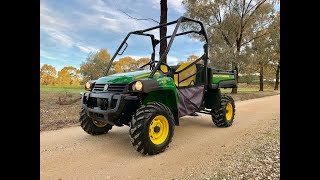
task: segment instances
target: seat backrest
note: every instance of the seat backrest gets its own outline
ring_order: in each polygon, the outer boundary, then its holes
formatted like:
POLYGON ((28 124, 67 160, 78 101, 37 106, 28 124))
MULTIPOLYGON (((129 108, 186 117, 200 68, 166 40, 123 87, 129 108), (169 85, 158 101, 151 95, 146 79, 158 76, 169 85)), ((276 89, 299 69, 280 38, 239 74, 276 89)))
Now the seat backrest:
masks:
MULTIPOLYGON (((174 74, 174 79, 176 86, 180 87, 194 85, 196 81, 196 73, 197 71, 196 66, 195 64, 177 74, 174 74), (189 77, 190 78, 183 81, 178 84, 179 80, 181 81, 182 80, 188 77, 189 77)), ((176 72, 178 72, 191 64, 193 62, 184 62, 177 68, 176 72)))

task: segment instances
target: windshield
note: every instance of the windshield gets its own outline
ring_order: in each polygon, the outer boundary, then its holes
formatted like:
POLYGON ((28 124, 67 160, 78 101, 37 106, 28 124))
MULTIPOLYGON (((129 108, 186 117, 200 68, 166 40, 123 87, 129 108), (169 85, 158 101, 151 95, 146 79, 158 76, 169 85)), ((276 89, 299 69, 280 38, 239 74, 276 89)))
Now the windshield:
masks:
MULTIPOLYGON (((178 61, 177 58, 171 58, 171 56, 168 56, 169 51, 173 43, 174 38, 179 36, 188 34, 192 33, 195 34, 202 35, 205 41, 205 45, 207 45, 207 37, 202 23, 185 17, 180 17, 178 20, 143 30, 131 32, 127 35, 111 59, 103 75, 108 75, 116 73, 129 72, 139 70, 148 69, 152 70, 150 76, 153 76, 155 72, 161 66, 157 62, 164 63, 166 58, 169 65, 175 65, 180 63, 184 59, 180 57, 178 61), (196 23, 201 26, 199 26, 198 30, 194 30, 184 31, 179 29, 182 22, 189 22, 196 23), (165 39, 170 40, 167 42, 167 46, 161 58, 158 56, 160 40, 161 41, 165 39), (169 32, 167 36, 160 39, 158 36, 160 27, 166 26, 169 32), (138 51, 139 55, 136 54, 138 51)), ((191 59, 197 64, 201 59, 207 61, 207 48, 202 49, 203 54, 199 57, 193 53, 183 55, 187 56, 186 60, 191 59), (194 55, 194 56, 189 58, 188 57, 194 55)), ((182 42, 182 45, 178 45, 178 49, 188 49, 182 42)), ((193 50, 193 47, 189 48, 193 50)))
POLYGON ((150 61, 153 50, 152 47, 150 37, 145 36, 131 35, 123 46, 120 51, 115 58, 111 65, 108 75, 119 73, 130 72, 138 70, 146 70, 146 69, 150 70, 150 65, 147 65, 150 61))

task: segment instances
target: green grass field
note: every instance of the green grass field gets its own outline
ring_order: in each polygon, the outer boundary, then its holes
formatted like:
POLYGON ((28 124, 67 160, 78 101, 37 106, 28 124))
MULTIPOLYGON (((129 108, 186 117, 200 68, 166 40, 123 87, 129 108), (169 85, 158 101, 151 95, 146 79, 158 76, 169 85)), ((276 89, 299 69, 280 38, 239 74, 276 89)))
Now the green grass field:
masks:
POLYGON ((66 93, 64 92, 71 93, 79 93, 85 91, 83 86, 40 86, 40 92, 51 93, 66 93))
MULTIPOLYGON (((83 86, 67 86, 69 87, 61 86, 40 86, 40 90, 41 92, 50 93, 78 93, 83 92, 85 91, 83 86)), ((249 87, 251 88, 243 87, 239 87, 238 90, 239 93, 251 93, 260 91, 258 86, 256 87, 249 87)), ((227 88, 229 89, 221 89, 221 92, 224 93, 230 93, 231 91, 231 89, 227 88)), ((265 91, 273 91, 273 89, 269 87, 265 87, 264 90, 265 91)))

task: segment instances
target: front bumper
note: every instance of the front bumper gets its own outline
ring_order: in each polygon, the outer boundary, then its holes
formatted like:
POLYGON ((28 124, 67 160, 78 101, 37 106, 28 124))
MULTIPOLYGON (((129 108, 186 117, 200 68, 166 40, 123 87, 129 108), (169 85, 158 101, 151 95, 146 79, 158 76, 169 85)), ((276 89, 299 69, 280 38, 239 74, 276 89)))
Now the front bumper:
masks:
POLYGON ((117 122, 120 116, 123 111, 127 101, 138 100, 138 96, 133 96, 129 94, 115 94, 104 92, 87 92, 82 94, 82 106, 86 111, 86 112, 89 117, 99 121, 106 122, 113 125, 117 125, 118 123, 117 122))

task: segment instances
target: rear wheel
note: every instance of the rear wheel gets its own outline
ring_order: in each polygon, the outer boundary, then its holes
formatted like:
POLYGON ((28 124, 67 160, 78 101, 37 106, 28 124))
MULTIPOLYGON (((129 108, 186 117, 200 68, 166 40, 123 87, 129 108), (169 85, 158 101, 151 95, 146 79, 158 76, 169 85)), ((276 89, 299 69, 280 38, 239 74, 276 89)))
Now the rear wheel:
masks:
POLYGON ((94 135, 98 135, 106 133, 110 130, 112 129, 112 125, 108 124, 109 123, 97 121, 91 118, 86 114, 85 109, 81 109, 83 110, 80 113, 80 120, 79 118, 80 124, 83 130, 89 134, 94 135))
POLYGON ((149 103, 145 106, 143 106, 137 110, 130 123, 130 130, 129 130, 131 142, 135 149, 139 152, 143 154, 147 154, 152 155, 157 154, 164 151, 172 140, 174 132, 174 119, 172 114, 169 108, 164 105, 163 103, 149 103))
POLYGON ((212 118, 213 123, 217 126, 220 127, 227 127, 231 126, 234 120, 235 110, 235 105, 234 101, 232 97, 228 95, 222 95, 221 97, 220 108, 216 110, 212 108, 211 112, 212 118))

